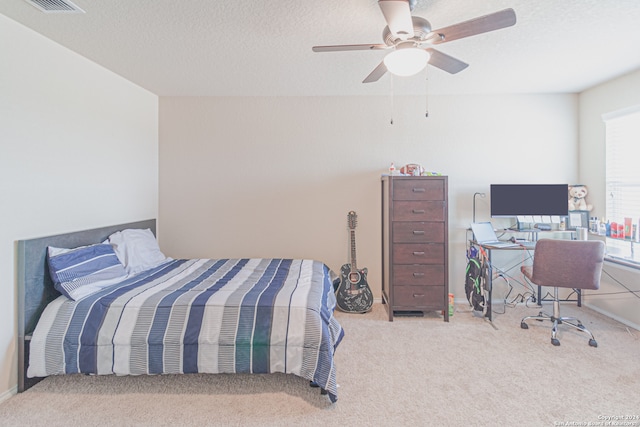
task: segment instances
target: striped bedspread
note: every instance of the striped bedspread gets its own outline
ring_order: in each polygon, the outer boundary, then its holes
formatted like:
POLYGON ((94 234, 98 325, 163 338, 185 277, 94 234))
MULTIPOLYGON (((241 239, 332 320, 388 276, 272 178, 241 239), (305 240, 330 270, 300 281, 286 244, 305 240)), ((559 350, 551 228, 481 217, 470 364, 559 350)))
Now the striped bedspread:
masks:
POLYGON ((343 329, 333 316, 335 300, 330 269, 320 261, 280 259, 194 259, 190 260, 174 260, 77 301, 62 296, 50 303, 42 314, 31 340, 28 377, 78 373, 128 375, 173 373, 290 373, 310 380, 327 390, 332 401, 337 399, 336 371, 333 354, 343 335, 343 329))

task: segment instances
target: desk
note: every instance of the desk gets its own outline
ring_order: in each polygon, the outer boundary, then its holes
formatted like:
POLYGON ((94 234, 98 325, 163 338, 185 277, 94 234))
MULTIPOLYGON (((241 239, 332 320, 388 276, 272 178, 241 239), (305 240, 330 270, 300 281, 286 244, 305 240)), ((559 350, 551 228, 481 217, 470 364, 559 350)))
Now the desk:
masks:
MULTIPOLYGON (((535 247, 535 242, 530 242, 530 245, 523 245, 508 247, 503 247, 499 248, 488 245, 483 245, 472 241, 471 244, 479 247, 486 254, 487 274, 485 286, 487 293, 486 309, 485 317, 492 321, 492 302, 493 280, 493 268, 492 255, 493 251, 520 251, 529 250, 533 251, 535 247)), ((541 291, 541 287, 538 287, 538 301, 540 301, 541 291)), ((523 263, 518 263, 515 267, 519 267, 523 263)))
POLYGON ((568 236, 568 238, 572 240, 576 238, 575 234, 575 230, 558 230, 554 229, 550 230, 544 230, 536 228, 531 228, 527 229, 523 229, 519 230, 515 229, 510 229, 498 230, 496 233, 501 235, 506 234, 527 233, 529 236, 529 241, 534 242, 538 240, 540 233, 551 233, 563 236, 568 236))
MULTIPOLYGON (((518 246, 506 247, 495 247, 488 245, 483 245, 471 240, 471 244, 480 247, 486 253, 487 263, 487 275, 485 287, 488 294, 486 305, 487 309, 485 315, 491 322, 492 318, 492 302, 493 280, 493 270, 492 255, 493 251, 535 251, 535 242, 529 242, 523 243, 518 246)), ((540 307, 543 301, 550 301, 543 298, 542 295, 542 287, 537 285, 537 298, 536 302, 540 307)), ((577 295, 576 299, 566 299, 562 301, 573 301, 577 302, 577 306, 581 307, 581 289, 574 289, 577 295)), ((515 267, 521 266, 523 262, 519 262, 515 267)), ((532 258, 531 256, 527 260, 532 258)))

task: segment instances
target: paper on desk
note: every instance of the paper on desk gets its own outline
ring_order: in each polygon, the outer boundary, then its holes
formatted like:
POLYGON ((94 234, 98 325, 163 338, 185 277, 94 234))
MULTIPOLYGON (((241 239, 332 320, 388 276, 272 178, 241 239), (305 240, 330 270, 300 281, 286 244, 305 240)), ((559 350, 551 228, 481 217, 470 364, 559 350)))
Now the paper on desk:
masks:
POLYGON ((569 216, 569 223, 570 223, 572 227, 585 227, 588 225, 586 224, 582 224, 582 215, 579 213, 571 213, 570 211, 569 216))

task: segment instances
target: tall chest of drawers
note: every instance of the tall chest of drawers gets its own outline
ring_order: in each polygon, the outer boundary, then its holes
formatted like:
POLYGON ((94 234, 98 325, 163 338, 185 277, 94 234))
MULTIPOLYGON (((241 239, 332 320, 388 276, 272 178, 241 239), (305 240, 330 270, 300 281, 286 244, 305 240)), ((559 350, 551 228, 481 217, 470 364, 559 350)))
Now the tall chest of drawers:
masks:
POLYGON ((448 181, 446 176, 423 177, 399 176, 383 176, 381 180, 382 189, 382 298, 388 313, 389 321, 393 320, 394 314, 420 314, 430 311, 442 311, 445 322, 449 320, 448 295, 448 181))

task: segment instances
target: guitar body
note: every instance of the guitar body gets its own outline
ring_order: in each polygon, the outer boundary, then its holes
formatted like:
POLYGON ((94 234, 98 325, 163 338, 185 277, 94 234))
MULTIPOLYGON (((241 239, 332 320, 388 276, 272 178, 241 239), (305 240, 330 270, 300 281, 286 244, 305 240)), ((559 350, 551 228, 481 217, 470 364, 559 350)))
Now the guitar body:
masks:
POLYGON ((351 259, 349 264, 344 264, 341 268, 340 282, 335 291, 338 308, 344 312, 359 313, 364 313, 371 310, 373 303, 373 295, 368 285, 366 276, 368 272, 368 268, 358 269, 356 263, 355 236, 355 230, 357 218, 355 211, 350 211, 348 217, 348 223, 350 231, 351 241, 351 259))
POLYGON ((368 269, 366 268, 352 272, 351 268, 351 264, 344 264, 341 268, 340 283, 336 291, 337 306, 341 311, 355 313, 365 313, 371 310, 373 303, 373 296, 366 279, 368 269))

